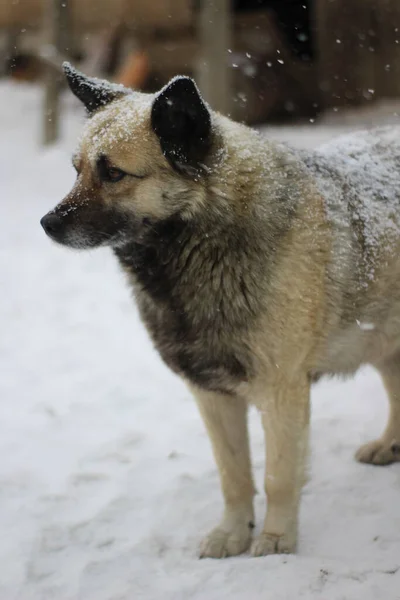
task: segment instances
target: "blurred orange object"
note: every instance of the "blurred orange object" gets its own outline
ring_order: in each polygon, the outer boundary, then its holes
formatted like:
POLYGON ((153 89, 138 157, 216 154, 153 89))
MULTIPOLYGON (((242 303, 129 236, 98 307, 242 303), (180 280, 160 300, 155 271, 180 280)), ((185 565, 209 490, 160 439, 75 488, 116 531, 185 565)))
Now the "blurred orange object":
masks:
POLYGON ((145 51, 135 51, 129 55, 113 79, 118 83, 123 84, 124 86, 136 89, 142 89, 146 84, 150 71, 150 63, 148 55, 145 51))

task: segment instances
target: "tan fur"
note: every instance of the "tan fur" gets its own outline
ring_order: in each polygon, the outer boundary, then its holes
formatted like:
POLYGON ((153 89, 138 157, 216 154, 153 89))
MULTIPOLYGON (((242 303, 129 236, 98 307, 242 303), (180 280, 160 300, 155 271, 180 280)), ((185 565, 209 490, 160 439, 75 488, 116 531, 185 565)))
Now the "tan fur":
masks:
MULTIPOLYGON (((246 128, 212 112, 212 136, 208 152, 195 173, 174 168, 160 149, 160 142, 150 125, 153 96, 124 96, 97 111, 88 121, 74 161, 79 174, 75 188, 53 213, 67 218, 61 242, 83 248, 106 243, 113 247, 132 286, 143 319, 163 359, 188 382, 197 402, 212 443, 226 506, 221 524, 208 535, 201 547, 201 556, 220 557, 238 554, 250 548, 253 525, 253 486, 247 431, 247 405, 254 404, 259 408, 266 436, 266 463, 265 486, 269 506, 261 535, 252 543, 252 555, 294 551, 297 543, 298 510, 302 485, 306 478, 311 382, 322 374, 352 374, 364 363, 374 364, 382 374, 392 406, 388 426, 381 439, 361 448, 357 456, 361 461, 384 465, 400 458, 400 235, 391 223, 374 245, 368 245, 368 225, 358 218, 364 199, 362 186, 346 187, 348 178, 341 166, 335 167, 329 149, 309 157, 270 142, 246 128), (96 162, 102 154, 115 167, 143 178, 127 177, 117 184, 99 183, 96 162), (102 210, 107 217, 98 221, 108 227, 103 237, 91 240, 95 220, 102 210), (329 204, 342 207, 344 224, 339 226, 329 214, 329 204), (111 231, 109 221, 122 215, 123 221, 111 231)), ((370 140, 378 161, 400 160, 400 145, 392 148, 386 140, 388 133, 378 133, 370 140)), ((393 225, 400 223, 400 198, 394 202, 393 225)), ((360 160, 360 152, 348 151, 350 159, 360 160)), ((396 190, 396 173, 387 186, 396 190)))
POLYGON ((356 454, 356 458, 361 462, 370 463, 377 465, 385 465, 399 459, 400 451, 400 380, 399 364, 400 358, 398 354, 394 354, 382 362, 378 368, 381 374, 389 397, 390 409, 388 422, 384 432, 380 439, 368 443, 360 448, 356 454))
POLYGON ((190 387, 196 399, 210 438, 221 478, 221 483, 225 501, 225 511, 221 524, 209 534, 202 544, 200 556, 212 556, 220 558, 226 556, 239 554, 247 549, 251 541, 251 533, 254 526, 253 499, 255 491, 251 470, 249 444, 247 428, 247 404, 244 400, 210 392, 205 392, 198 388, 190 387))

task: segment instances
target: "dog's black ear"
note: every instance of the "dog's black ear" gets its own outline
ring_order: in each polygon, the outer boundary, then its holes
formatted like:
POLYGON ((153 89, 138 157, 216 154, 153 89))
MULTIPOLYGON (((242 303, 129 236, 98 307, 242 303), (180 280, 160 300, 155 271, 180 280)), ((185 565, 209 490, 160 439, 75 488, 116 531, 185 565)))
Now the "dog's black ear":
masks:
POLYGON ((194 81, 188 77, 177 76, 157 94, 152 106, 151 119, 152 127, 160 141, 161 148, 165 156, 175 168, 194 174, 201 170, 201 164, 209 149, 211 141, 211 115, 194 81))
POLYGON ((95 78, 88 77, 74 68, 69 62, 63 62, 63 69, 69 86, 74 95, 84 104, 88 112, 92 113, 98 109, 119 98, 130 93, 130 90, 121 85, 115 84, 95 78))

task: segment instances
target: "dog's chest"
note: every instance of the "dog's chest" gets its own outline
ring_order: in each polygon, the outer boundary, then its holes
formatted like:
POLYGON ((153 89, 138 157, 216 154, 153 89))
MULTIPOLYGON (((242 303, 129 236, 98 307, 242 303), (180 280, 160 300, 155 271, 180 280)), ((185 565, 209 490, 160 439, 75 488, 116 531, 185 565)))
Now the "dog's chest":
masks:
POLYGON ((175 372, 198 386, 211 391, 232 392, 239 383, 247 380, 248 374, 246 366, 246 357, 231 343, 230 335, 221 336, 216 333, 219 326, 211 316, 208 323, 201 323, 195 315, 181 306, 166 302, 164 306, 157 303, 145 292, 142 290, 136 293, 137 301, 141 316, 158 351, 166 364, 175 372))
POLYGON ((166 364, 175 372, 191 382, 207 390, 228 393, 234 390, 237 385, 247 380, 249 373, 249 358, 244 354, 239 327, 228 318, 213 290, 208 286, 208 282, 185 276, 183 283, 170 264, 166 265, 156 255, 149 252, 144 258, 139 249, 130 254, 132 259, 119 258, 122 265, 127 272, 134 291, 141 317, 147 328, 155 346, 166 364))

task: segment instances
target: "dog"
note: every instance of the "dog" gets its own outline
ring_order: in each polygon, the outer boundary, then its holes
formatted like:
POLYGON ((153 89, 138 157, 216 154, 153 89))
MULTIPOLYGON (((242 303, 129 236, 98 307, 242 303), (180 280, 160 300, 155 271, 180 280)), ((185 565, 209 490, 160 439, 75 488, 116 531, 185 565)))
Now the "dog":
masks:
POLYGON ((361 365, 372 364, 382 375, 391 405, 387 428, 379 439, 363 446, 356 455, 360 462, 383 465, 400 459, 400 129, 391 127, 353 134, 313 151, 301 151, 270 141, 264 136, 209 109, 191 78, 178 75, 156 94, 144 94, 86 76, 65 63, 64 68, 69 87, 85 106, 89 116, 73 164, 77 172, 76 183, 66 198, 40 220, 47 235, 56 242, 79 249, 110 245, 132 287, 141 316, 163 361, 184 379, 195 397, 208 432, 219 471, 225 506, 222 522, 201 542, 200 556, 220 558, 250 551, 253 556, 296 551, 299 505, 307 466, 311 384, 323 375, 353 375, 361 365), (269 505, 261 534, 252 542, 254 488, 249 449, 246 412, 250 403, 259 409, 266 437, 265 490, 269 505))

